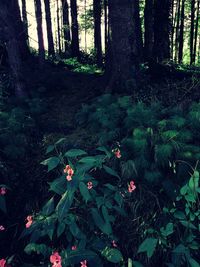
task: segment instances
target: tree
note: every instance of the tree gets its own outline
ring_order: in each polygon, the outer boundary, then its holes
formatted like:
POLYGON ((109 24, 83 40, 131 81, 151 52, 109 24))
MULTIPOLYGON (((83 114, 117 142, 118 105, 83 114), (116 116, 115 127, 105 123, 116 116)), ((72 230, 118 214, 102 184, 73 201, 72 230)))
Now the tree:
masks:
POLYGON ((43 36, 42 19, 42 15, 41 4, 41 0, 34 0, 35 2, 35 13, 37 25, 38 44, 39 46, 39 56, 40 64, 43 65, 45 59, 45 55, 44 42, 43 36))
POLYGON ((63 24, 63 28, 64 44, 64 49, 65 53, 67 52, 69 48, 69 44, 71 40, 70 32, 69 17, 69 10, 68 1, 66 0, 62 0, 62 12, 63 24))
POLYGON ((142 32, 140 16, 140 9, 139 0, 134 0, 132 4, 133 6, 133 15, 134 21, 133 25, 134 27, 133 29, 135 36, 134 40, 135 38, 136 43, 138 63, 143 61, 143 45, 142 32))
POLYGON ((195 0, 191 0, 191 22, 190 26, 191 24, 190 29, 190 64, 191 64, 195 63, 193 61, 194 56, 193 55, 194 49, 193 51, 194 45, 193 47, 194 43, 194 27, 195 11, 195 0))
POLYGON ((176 12, 175 17, 175 21, 174 25, 176 34, 175 37, 175 59, 176 63, 178 61, 178 57, 179 43, 179 39, 180 23, 180 18, 181 4, 181 0, 177 0, 176 12))
POLYGON ((71 12, 71 16, 72 24, 71 26, 72 38, 71 42, 72 56, 77 57, 81 56, 80 55, 79 46, 79 33, 78 18, 77 4, 77 0, 70 0, 71 12))
POLYGON ((50 6, 50 0, 44 0, 45 8, 46 22, 47 32, 48 48, 48 55, 50 56, 54 56, 55 54, 54 45, 52 29, 51 13, 50 6))
POLYGON ((22 16, 23 20, 24 32, 27 44, 29 45, 29 41, 28 28, 28 21, 27 17, 26 4, 26 0, 22 0, 22 16))
POLYGON ((60 22, 60 13, 59 4, 58 0, 56 0, 57 10, 56 9, 57 19, 57 30, 58 40, 58 44, 59 54, 61 54, 61 49, 62 51, 61 46, 61 37, 60 22))
POLYGON ((171 0, 165 0, 159 1, 161 0, 155 0, 154 7, 155 12, 154 15, 154 45, 153 52, 154 58, 157 62, 161 62, 165 60, 169 60, 170 58, 170 36, 171 22, 170 18, 171 4, 171 0))
POLYGON ((93 0, 93 7, 94 25, 94 45, 96 53, 97 65, 101 67, 102 65, 102 47, 101 30, 101 0, 93 0))
POLYGON ((182 0, 181 16, 180 32, 179 37, 179 51, 178 55, 179 53, 178 60, 179 64, 182 63, 183 57, 183 52, 184 36, 184 26, 185 10, 185 0, 182 0))
POLYGON ((154 5, 153 4, 153 0, 147 0, 145 1, 144 18, 144 25, 145 29, 144 38, 144 49, 145 59, 148 60, 152 58, 153 54, 154 35, 154 14, 153 10, 154 5))
POLYGON ((111 41, 111 45, 110 49, 111 53, 111 62, 106 64, 111 64, 111 72, 109 75, 110 79, 108 84, 107 91, 116 90, 120 88, 122 89, 127 88, 126 86, 128 81, 133 81, 134 84, 136 78, 136 74, 135 65, 134 58, 135 60, 137 50, 135 44, 133 31, 134 27, 133 8, 131 0, 123 0, 125 1, 117 0, 108 0, 109 12, 109 19, 111 27, 111 31, 110 35, 111 41))
POLYGON ((197 46, 198 36, 199 22, 200 14, 199 16, 200 8, 200 0, 198 0, 197 7, 196 23, 195 28, 195 34, 194 47, 193 60, 194 64, 196 60, 197 46))

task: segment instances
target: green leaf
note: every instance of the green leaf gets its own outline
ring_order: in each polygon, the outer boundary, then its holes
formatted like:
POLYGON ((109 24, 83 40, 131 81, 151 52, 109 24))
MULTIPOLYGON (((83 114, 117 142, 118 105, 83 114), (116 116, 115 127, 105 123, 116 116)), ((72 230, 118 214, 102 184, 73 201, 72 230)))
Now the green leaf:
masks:
POLYGON ((54 144, 57 145, 58 145, 64 142, 65 140, 66 142, 66 138, 61 138, 54 144))
POLYGON ((87 187, 85 184, 86 183, 80 182, 79 186, 80 192, 83 198, 86 202, 87 203, 91 198, 91 196, 87 187))
POLYGON ((66 192, 67 188, 67 182, 65 177, 63 176, 61 176, 61 177, 57 179, 52 182, 49 183, 50 187, 50 189, 49 190, 54 192, 60 195, 64 194, 66 192))
POLYGON ((60 161, 61 160, 57 157, 51 157, 41 162, 42 165, 48 166, 48 172, 54 169, 59 165, 60 161))
POLYGON ((185 214, 181 211, 177 211, 174 213, 174 217, 181 220, 185 220, 186 218, 185 214))
POLYGON ((188 260, 191 267, 200 267, 200 265, 197 261, 192 258, 189 258, 188 260))
POLYGON ((84 151, 80 149, 70 149, 72 150, 68 150, 65 154, 66 158, 67 157, 75 158, 79 156, 87 155, 87 152, 84 151))
POLYGON ((56 208, 56 211, 58 212, 58 216, 60 222, 61 221, 66 217, 69 210, 73 202, 74 196, 74 190, 67 190, 63 195, 58 204, 56 208))
POLYGON ((96 253, 90 250, 80 250, 76 249, 78 250, 72 251, 67 255, 67 260, 68 260, 70 264, 79 264, 81 260, 82 261, 86 259, 89 261, 93 259, 97 260, 98 262, 98 257, 96 253))
POLYGON ((155 250, 157 245, 158 239, 154 238, 146 238, 139 247, 138 252, 138 253, 145 252, 147 253, 147 257, 150 258, 151 258, 155 250))
POLYGON ((0 210, 2 210, 5 214, 7 212, 5 198, 5 196, 1 196, 0 194, 0 210))
POLYGON ((112 153, 107 149, 105 148, 107 147, 105 147, 101 146, 103 147, 98 147, 97 150, 98 150, 105 153, 109 159, 110 158, 112 157, 112 153))
POLYGON ((87 156, 89 157, 84 157, 78 161, 80 162, 78 163, 84 163, 95 166, 96 164, 96 158, 91 156, 87 156))
POLYGON ((189 188, 192 190, 196 190, 194 189, 198 188, 199 182, 199 172, 198 171, 194 171, 193 175, 192 176, 189 181, 189 188))
POLYGON ((41 244, 30 243, 25 247, 24 251, 29 255, 31 255, 33 253, 41 254, 45 256, 47 256, 51 251, 51 249, 46 246, 47 245, 41 244))
POLYGON ((47 216, 51 214, 54 210, 54 197, 52 197, 45 205, 42 210, 42 213, 47 216))
POLYGON ((104 165, 103 166, 104 170, 109 174, 118 178, 120 178, 116 171, 115 171, 109 167, 104 165))
POLYGON ((92 208, 91 210, 93 219, 97 227, 104 233, 108 235, 110 235, 112 232, 111 224, 107 221, 105 223, 103 219, 96 208, 92 208))
POLYGON ((58 223, 57 232, 57 236, 58 238, 62 235, 65 230, 66 225, 64 224, 66 223, 60 222, 58 223))
POLYGON ((187 184, 183 186, 180 190, 181 195, 186 195, 186 194, 188 190, 188 185, 187 184))
POLYGON ((55 146, 54 145, 50 145, 47 147, 46 154, 47 154, 51 152, 55 149, 55 146))
POLYGON ((119 263, 119 262, 123 261, 123 257, 120 251, 117 249, 106 247, 102 252, 101 250, 101 255, 106 258, 109 262, 115 263, 119 263))
POLYGON ((174 227, 173 223, 168 223, 166 226, 166 228, 162 227, 161 230, 162 235, 167 236, 171 235, 174 231, 174 227))
POLYGON ((133 267, 144 267, 141 263, 137 261, 133 261, 132 264, 133 262, 133 267))
POLYGON ((183 226, 190 229, 196 230, 197 228, 195 225, 188 221, 180 221, 183 226))

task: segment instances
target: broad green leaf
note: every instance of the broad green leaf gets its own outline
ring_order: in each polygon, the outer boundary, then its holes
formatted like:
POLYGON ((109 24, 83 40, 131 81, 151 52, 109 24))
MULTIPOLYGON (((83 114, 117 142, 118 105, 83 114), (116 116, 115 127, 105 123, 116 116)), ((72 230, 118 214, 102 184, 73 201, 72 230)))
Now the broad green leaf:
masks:
POLYGON ((66 224, 62 222, 58 222, 57 232, 57 236, 58 238, 62 235, 65 230, 66 225, 64 225, 66 224))
POLYGON ((147 257, 150 258, 151 258, 155 250, 157 245, 158 239, 154 238, 146 238, 139 247, 138 252, 138 253, 145 252, 147 253, 147 257))
POLYGON ((80 182, 79 186, 80 192, 83 198, 86 202, 87 203, 91 198, 91 196, 87 187, 85 184, 86 183, 80 182))
POLYGON ((52 182, 49 183, 50 187, 50 189, 49 190, 54 192, 60 195, 64 194, 66 192, 67 188, 67 181, 65 177, 63 176, 61 176, 61 177, 57 179, 52 182))
POLYGON ((51 152, 55 149, 55 146, 54 145, 50 145, 47 147, 46 154, 47 154, 51 152))
POLYGON ((99 213, 97 209, 96 208, 92 208, 91 210, 93 219, 97 227, 104 233, 108 235, 110 235, 112 232, 111 224, 109 222, 105 222, 102 217, 99 213))
POLYGON ((85 239, 86 237, 82 232, 75 221, 74 221, 70 224, 69 228, 73 236, 78 239, 85 239))
POLYGON ((87 156, 89 157, 84 157, 79 160, 79 163, 84 163, 94 166, 96 165, 96 158, 91 156, 87 156))
POLYGON ((102 146, 103 147, 99 147, 96 149, 103 152, 108 156, 106 157, 111 158, 112 154, 109 150, 102 146))
POLYGON ((171 235, 174 231, 174 227, 173 223, 168 223, 165 228, 163 227, 162 226, 161 231, 162 235, 167 236, 171 235))
POLYGON ((66 158, 67 157, 75 158, 79 156, 87 155, 87 152, 84 151, 80 149, 70 149, 72 150, 68 150, 65 154, 66 158))
POLYGON ((110 219, 107 208, 103 205, 102 208, 102 213, 105 221, 109 223, 110 219))
POLYGON ((118 178, 120 178, 116 171, 115 171, 109 167, 104 165, 103 166, 104 170, 109 174, 118 178))
POLYGON ((108 183, 103 185, 113 191, 116 191, 117 189, 117 187, 112 185, 108 183))
POLYGON ((98 255, 94 252, 90 250, 74 250, 76 251, 71 251, 67 256, 67 260, 68 260, 70 264, 78 264, 82 261, 86 259, 89 261, 92 259, 97 259, 98 262, 98 255))
POLYGON ((185 220, 186 218, 185 214, 181 211, 175 211, 174 216, 176 218, 181 220, 185 220))
POLYGON ((192 176, 189 181, 189 186, 191 190, 196 190, 194 189, 198 188, 199 182, 199 172, 198 171, 194 171, 193 175, 192 176))
POLYGON ((41 162, 42 165, 48 166, 48 172, 54 169, 59 165, 60 161, 61 160, 57 157, 51 157, 41 162))
POLYGON ((186 195, 186 194, 188 190, 188 185, 187 184, 183 186, 180 190, 181 195, 186 195))
POLYGON ((120 251, 117 249, 106 247, 101 253, 102 256, 106 258, 109 262, 115 263, 119 263, 119 262, 123 261, 123 257, 120 251))
POLYGON ((181 221, 183 220, 180 221, 183 226, 190 229, 196 230, 197 228, 195 225, 188 221, 181 221))
POLYGON ((46 244, 40 244, 30 243, 25 247, 24 251, 29 255, 31 255, 33 253, 42 254, 43 256, 47 256, 51 251, 52 250, 45 245, 46 244))
POLYGON ((0 210, 2 210, 5 214, 7 212, 5 198, 5 196, 1 196, 0 194, 0 210))
POLYGON ((133 263, 132 267, 144 267, 141 263, 137 261, 133 261, 132 263, 133 263))
POLYGON ((200 265, 197 261, 192 258, 189 258, 188 260, 191 267, 200 267, 200 265))
POLYGON ((47 216, 51 214, 54 210, 54 197, 52 197, 45 205, 42 210, 42 213, 47 216))
POLYGON ((67 190, 63 195, 58 204, 56 208, 57 213, 58 211, 58 215, 59 221, 61 221, 66 217, 69 210, 73 202, 74 196, 74 191, 70 190, 71 191, 67 190))

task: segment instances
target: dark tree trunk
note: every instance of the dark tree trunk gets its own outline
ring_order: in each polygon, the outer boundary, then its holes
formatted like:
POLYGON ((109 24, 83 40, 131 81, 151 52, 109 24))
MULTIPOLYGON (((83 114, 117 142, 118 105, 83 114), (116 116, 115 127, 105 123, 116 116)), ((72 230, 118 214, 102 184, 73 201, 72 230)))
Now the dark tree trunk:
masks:
POLYGON ((65 53, 68 52, 69 48, 70 40, 71 42, 70 32, 69 15, 69 10, 68 1, 66 0, 62 0, 62 10, 63 24, 63 28, 64 44, 64 49, 65 53))
POLYGON ((144 46, 145 60, 149 61, 150 60, 152 59, 153 53, 154 35, 154 9, 153 0, 147 0, 145 1, 144 20, 145 31, 144 36, 144 46))
POLYGON ((72 52, 72 56, 77 57, 81 56, 80 55, 79 46, 79 32, 78 21, 77 16, 78 18, 77 4, 77 0, 70 0, 71 12, 71 17, 72 23, 71 27, 72 37, 71 46, 72 52))
POLYGON ((181 0, 177 0, 177 7, 175 19, 176 26, 176 30, 175 45, 175 61, 178 62, 178 58, 179 42, 179 36, 180 32, 179 34, 180 28, 180 18, 181 4, 181 0))
POLYGON ((62 50, 61 47, 61 41, 60 26, 60 13, 58 0, 56 0, 57 8, 57 12, 56 10, 57 16, 57 29, 58 41, 58 45, 59 53, 60 55, 62 50))
POLYGON ((42 15, 41 4, 41 0, 34 0, 35 2, 35 11, 37 26, 38 43, 39 49, 39 56, 40 64, 43 65, 45 59, 45 55, 44 42, 43 36, 42 19, 42 15))
POLYGON ((155 0, 155 4, 154 6, 155 10, 154 21, 154 58, 157 62, 161 62, 165 60, 169 60, 170 58, 170 38, 171 22, 170 18, 171 4, 171 0, 165 0, 159 1, 161 0, 155 0))
POLYGON ((48 48, 48 55, 50 56, 54 56, 55 54, 54 45, 52 29, 51 13, 50 6, 50 0, 44 0, 45 8, 46 22, 47 32, 48 48))
POLYGON ((23 23, 24 29, 24 33, 26 37, 25 36, 27 44, 28 45, 29 45, 29 41, 28 28, 28 21, 27 17, 26 4, 26 0, 22 0, 22 13, 23 23))
POLYGON ((93 7, 94 25, 94 45, 96 53, 96 56, 97 64, 100 68, 102 65, 102 47, 101 30, 101 0, 93 0, 93 7))
POLYGON ((171 10, 172 14, 172 22, 171 37, 171 59, 173 59, 173 55, 174 43, 174 28, 175 30, 174 23, 175 19, 174 12, 174 8, 175 0, 172 0, 172 6, 171 10))
POLYGON ((0 21, 3 33, 1 37, 5 43, 8 55, 9 63, 14 82, 15 94, 17 97, 22 98, 26 96, 27 94, 26 89, 25 82, 23 78, 23 72, 22 55, 20 52, 20 45, 19 40, 16 36, 20 33, 16 31, 16 20, 17 18, 13 16, 13 11, 12 7, 7 5, 4 1, 0 1, 0 21))
POLYGON ((182 0, 181 16, 180 32, 179 41, 179 55, 178 60, 179 64, 182 63, 183 57, 183 53, 184 37, 184 27, 185 11, 185 0, 182 0))
POLYGON ((137 52, 138 62, 142 62, 143 60, 143 45, 142 32, 140 16, 140 9, 139 0, 134 0, 132 4, 133 6, 133 15, 134 21, 133 26, 134 24, 134 28, 133 30, 135 34, 135 38, 136 42, 137 52))
POLYGON ((105 37, 104 35, 105 41, 105 45, 104 43, 105 49, 105 54, 107 53, 108 37, 108 7, 107 0, 104 0, 104 18, 105 22, 104 20, 105 26, 104 24, 105 37))
POLYGON ((193 56, 194 40, 194 27, 195 11, 195 0, 191 0, 191 20, 190 35, 190 64, 193 64, 193 56))
POLYGON ((200 10, 200 0, 198 0, 197 7, 196 23, 195 28, 195 34, 194 47, 194 51, 193 55, 194 55, 193 61, 195 64, 196 59, 197 49, 198 33, 199 20, 200 16, 199 14, 200 10))
POLYGON ((107 64, 112 65, 111 68, 110 78, 107 89, 108 92, 115 90, 122 90, 127 89, 128 84, 130 84, 130 80, 134 84, 136 80, 136 75, 135 64, 134 60, 136 56, 137 51, 133 33, 134 25, 134 21, 132 9, 132 0, 126 0, 122 1, 120 0, 108 0, 109 8, 109 19, 111 27, 111 63, 110 60, 107 64))

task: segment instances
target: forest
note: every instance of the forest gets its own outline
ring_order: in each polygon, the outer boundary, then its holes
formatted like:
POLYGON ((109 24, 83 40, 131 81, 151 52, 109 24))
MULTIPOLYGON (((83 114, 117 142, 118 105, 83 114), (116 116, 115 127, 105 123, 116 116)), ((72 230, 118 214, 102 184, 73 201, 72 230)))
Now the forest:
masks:
POLYGON ((0 0, 0 267, 164 267, 200 267, 200 0, 0 0))

